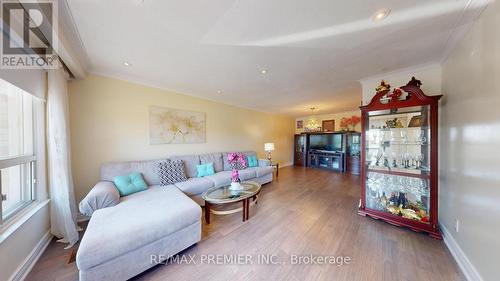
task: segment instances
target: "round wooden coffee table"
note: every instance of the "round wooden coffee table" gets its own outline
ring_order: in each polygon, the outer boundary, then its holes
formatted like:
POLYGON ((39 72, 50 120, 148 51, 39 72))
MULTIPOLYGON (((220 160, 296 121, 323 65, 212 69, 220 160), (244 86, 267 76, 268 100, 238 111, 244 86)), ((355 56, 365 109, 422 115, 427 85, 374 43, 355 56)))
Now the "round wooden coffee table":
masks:
POLYGON ((210 214, 222 215, 231 214, 237 212, 242 211, 242 221, 244 222, 249 219, 249 207, 252 205, 257 204, 258 195, 261 189, 261 185, 259 183, 251 181, 247 181, 240 184, 245 188, 242 190, 229 190, 230 186, 212 188, 203 193, 202 197, 205 201, 205 220, 208 225, 210 222, 210 214), (215 210, 211 208, 214 205, 221 205, 233 203, 238 203, 242 202, 242 207, 229 210, 215 210))

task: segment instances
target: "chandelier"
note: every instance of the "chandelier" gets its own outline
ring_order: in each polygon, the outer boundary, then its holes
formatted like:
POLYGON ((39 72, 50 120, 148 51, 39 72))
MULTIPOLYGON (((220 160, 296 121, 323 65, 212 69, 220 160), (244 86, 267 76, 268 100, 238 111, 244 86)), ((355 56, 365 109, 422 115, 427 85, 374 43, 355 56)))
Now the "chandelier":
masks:
POLYGON ((310 109, 311 111, 311 115, 306 122, 305 127, 308 131, 314 131, 319 130, 319 129, 321 126, 319 119, 314 115, 314 110, 316 109, 315 107, 311 107, 310 109))

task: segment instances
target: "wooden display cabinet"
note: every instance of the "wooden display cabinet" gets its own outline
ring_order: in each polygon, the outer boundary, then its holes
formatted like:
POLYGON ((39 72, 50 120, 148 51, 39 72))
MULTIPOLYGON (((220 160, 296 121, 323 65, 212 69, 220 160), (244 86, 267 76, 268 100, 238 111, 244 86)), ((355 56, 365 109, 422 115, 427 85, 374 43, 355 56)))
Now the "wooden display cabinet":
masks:
POLYGON ((421 82, 413 78, 408 84, 393 90, 390 86, 383 83, 376 94, 368 105, 359 107, 362 111, 361 172, 361 196, 359 214, 382 220, 394 225, 407 227, 415 231, 428 233, 431 237, 442 239, 438 223, 438 106, 441 95, 433 96, 426 96, 420 88, 421 82))
POLYGON ((307 135, 303 134, 296 134, 294 137, 294 165, 299 166, 306 166, 307 164, 307 135))
POLYGON ((346 165, 345 169, 346 173, 349 173, 355 175, 359 175, 361 170, 360 166, 361 162, 360 157, 361 159, 361 133, 355 132, 349 132, 345 134, 346 144, 346 165))

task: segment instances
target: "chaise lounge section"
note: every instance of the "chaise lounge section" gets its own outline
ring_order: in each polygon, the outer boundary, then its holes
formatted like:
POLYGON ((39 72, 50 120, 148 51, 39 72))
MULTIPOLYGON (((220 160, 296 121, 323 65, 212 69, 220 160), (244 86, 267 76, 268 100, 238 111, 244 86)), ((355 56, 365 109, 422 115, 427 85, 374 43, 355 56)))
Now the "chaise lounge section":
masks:
POLYGON ((150 255, 173 255, 200 241, 201 237, 201 208, 174 186, 150 186, 147 191, 137 193, 121 198, 120 203, 115 206, 101 209, 94 212, 79 247, 76 258, 81 281, 96 280, 126 280, 153 266, 150 255))
MULTIPOLYGON (((201 208, 204 204, 201 194, 210 188, 229 185, 231 180, 231 169, 227 161, 227 153, 211 153, 199 155, 174 156, 169 159, 183 161, 187 180, 166 186, 160 186, 160 180, 156 170, 157 160, 112 163, 102 164, 101 169, 101 180, 80 203, 80 211, 91 218, 79 247, 76 259, 81 281, 106 280, 126 280, 156 265, 151 259, 152 255, 170 256, 176 254, 201 240, 201 208), (122 197, 121 198, 113 183, 114 177, 129 174, 134 172, 140 172, 148 186, 147 190, 122 197), (215 175, 198 178, 196 172, 196 165, 213 162, 215 175)), ((251 180, 264 184, 273 181, 273 170, 268 160, 259 160, 259 166, 240 170, 240 179, 251 180)), ((256 155, 256 152, 248 151, 245 155, 256 155)))

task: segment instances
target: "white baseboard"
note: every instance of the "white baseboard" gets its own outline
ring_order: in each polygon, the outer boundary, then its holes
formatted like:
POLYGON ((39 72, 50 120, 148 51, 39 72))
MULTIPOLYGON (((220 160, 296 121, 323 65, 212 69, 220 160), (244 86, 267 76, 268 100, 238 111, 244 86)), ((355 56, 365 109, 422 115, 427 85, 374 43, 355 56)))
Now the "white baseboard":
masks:
POLYGON ((443 239, 462 272, 465 276, 468 281, 483 281, 483 279, 472 263, 470 261, 462 250, 459 245, 445 226, 441 224, 440 227, 443 235, 443 239))
POLYGON ((292 166, 293 164, 293 162, 285 162, 287 163, 280 164, 280 168, 287 167, 288 166, 292 166))
POLYGON ((27 276, 32 269, 35 264, 43 253, 51 241, 53 236, 48 230, 32 251, 24 261, 18 268, 15 273, 11 276, 10 281, 23 281, 27 276))

